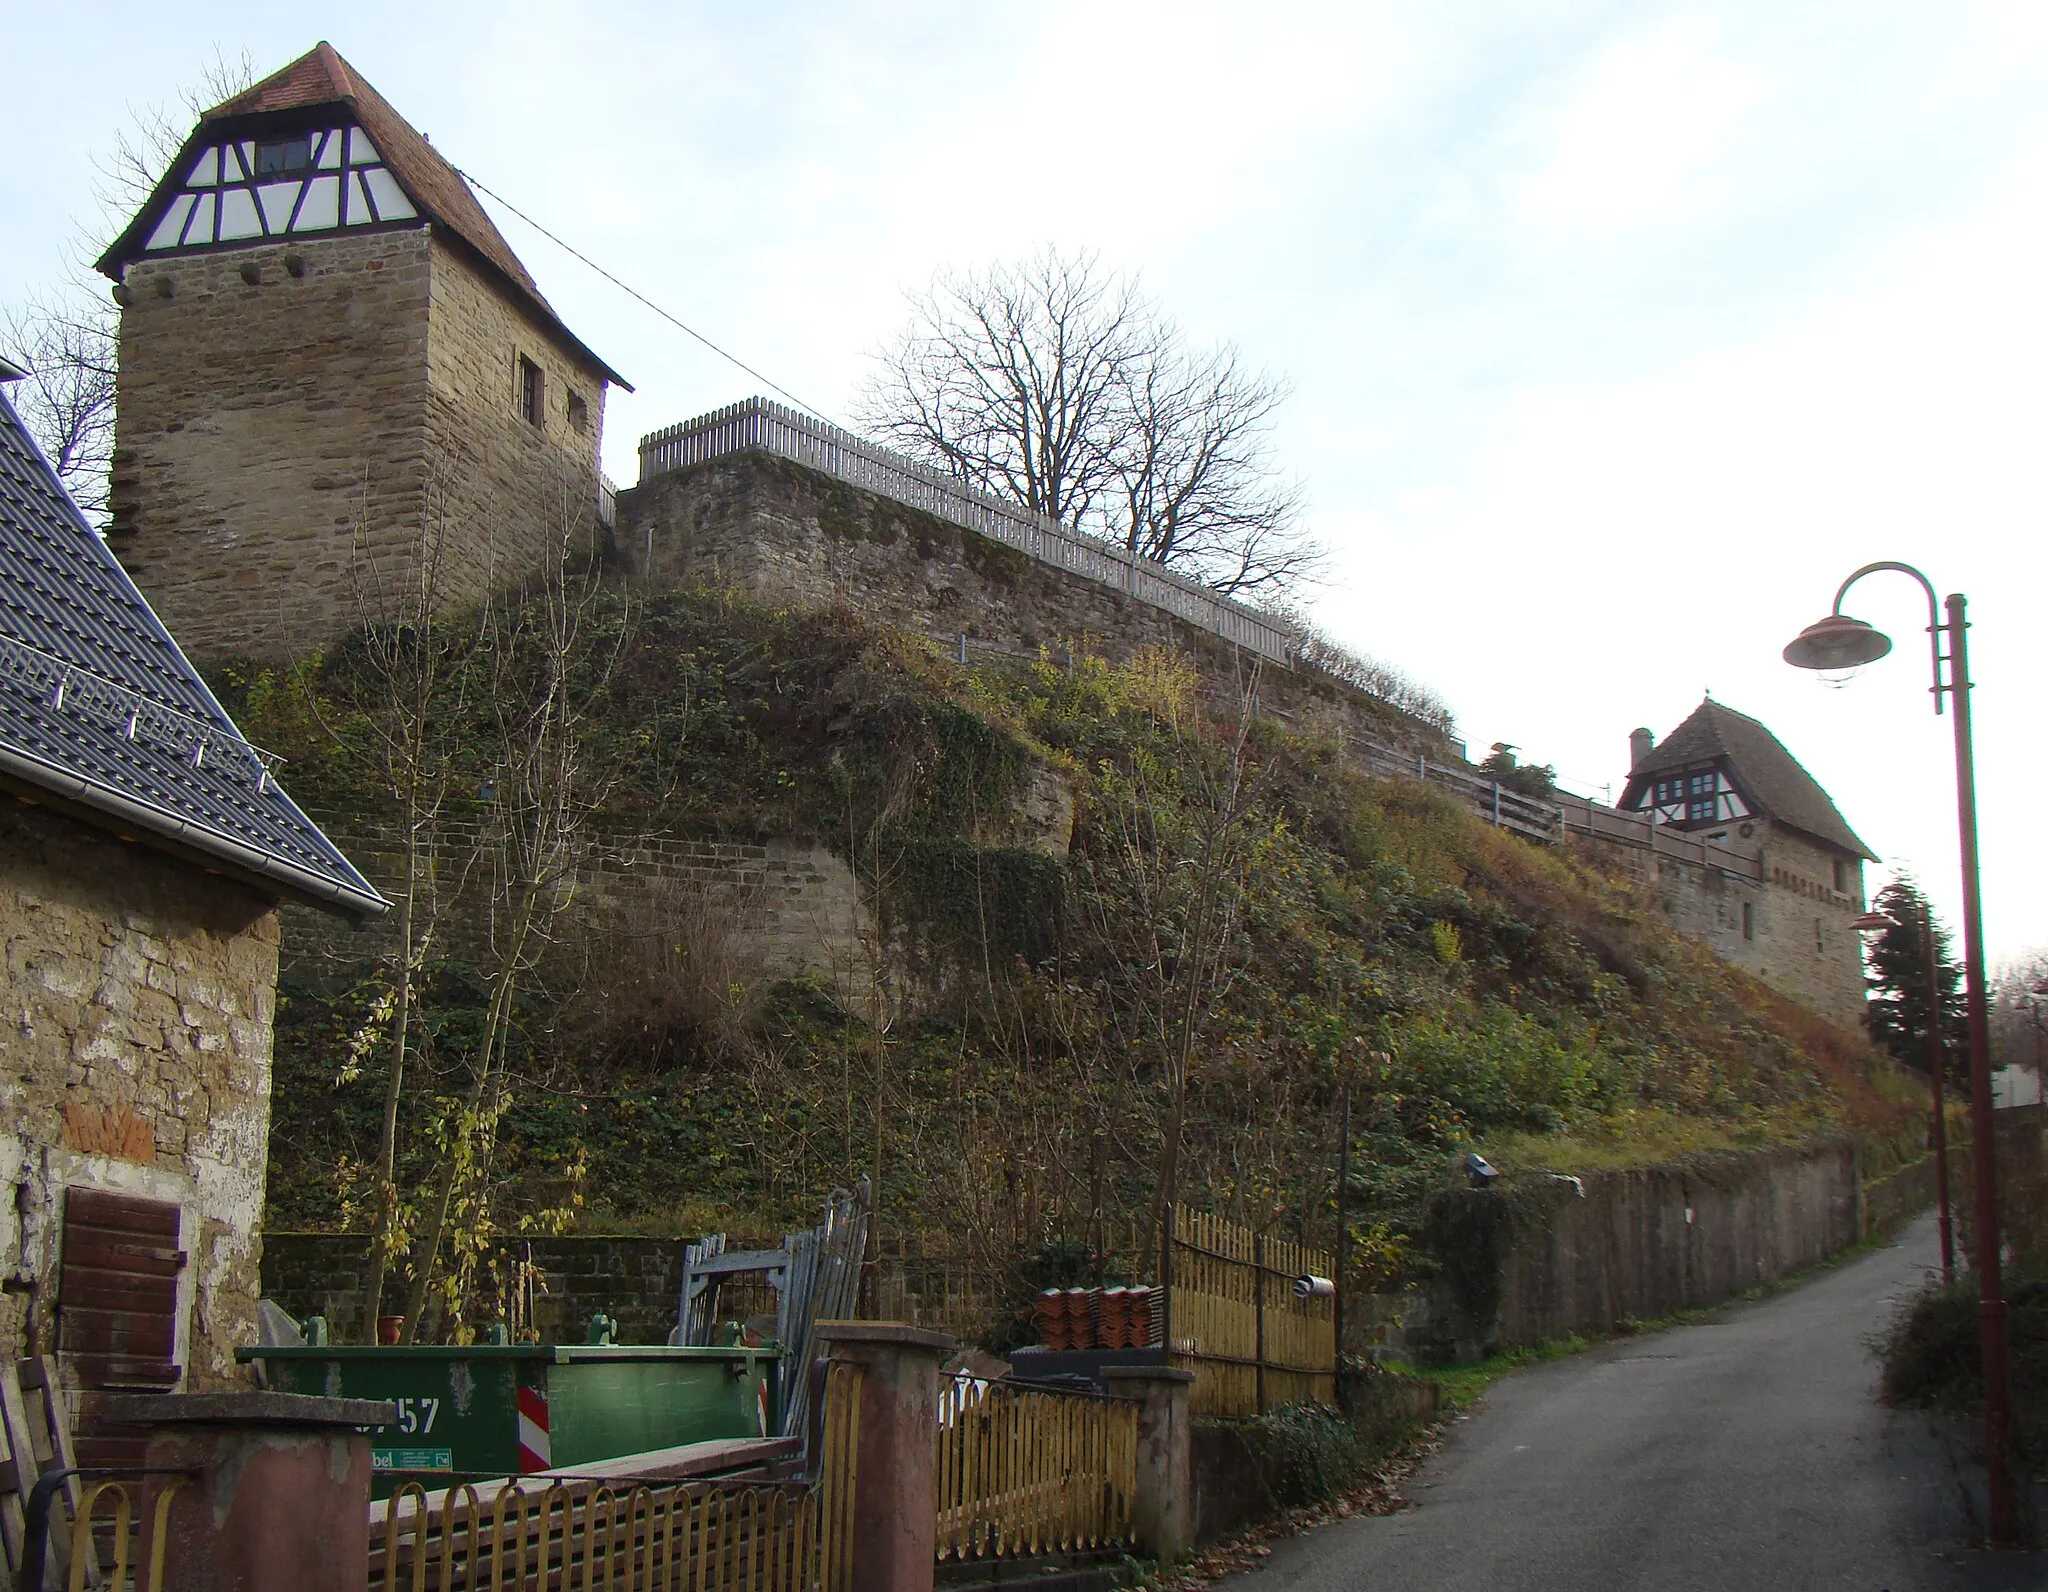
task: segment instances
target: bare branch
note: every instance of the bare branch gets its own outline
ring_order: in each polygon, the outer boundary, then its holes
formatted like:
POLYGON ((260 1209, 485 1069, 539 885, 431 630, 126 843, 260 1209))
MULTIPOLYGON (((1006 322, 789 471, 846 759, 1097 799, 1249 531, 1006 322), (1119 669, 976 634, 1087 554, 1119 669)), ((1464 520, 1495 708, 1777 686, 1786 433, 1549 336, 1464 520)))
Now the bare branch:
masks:
POLYGON ((857 416, 876 436, 991 493, 1175 567, 1227 593, 1281 592, 1312 574, 1321 554, 1300 528, 1301 490, 1281 480, 1271 460, 1271 420, 1287 389, 1272 377, 1246 370, 1232 346, 1196 352, 1133 279, 1103 272, 1095 255, 1046 250, 1019 263, 967 274, 941 274, 929 290, 910 295, 911 324, 878 358, 880 367, 857 403, 857 416))

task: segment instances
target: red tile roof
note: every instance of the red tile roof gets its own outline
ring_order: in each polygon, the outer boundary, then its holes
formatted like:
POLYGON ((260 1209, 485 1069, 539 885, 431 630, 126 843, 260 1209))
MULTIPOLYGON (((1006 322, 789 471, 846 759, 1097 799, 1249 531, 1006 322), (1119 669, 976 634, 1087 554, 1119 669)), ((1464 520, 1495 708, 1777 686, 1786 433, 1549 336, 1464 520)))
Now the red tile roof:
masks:
MULTIPOLYGON (((300 59, 206 112, 172 172, 184 171, 190 144, 203 138, 218 124, 329 105, 346 105, 380 152, 389 168, 426 219, 460 240, 511 287, 539 319, 608 380, 630 390, 630 386, 568 330, 456 169, 324 40, 300 59)), ((139 251, 143 225, 154 221, 162 188, 99 263, 110 274, 139 251)))

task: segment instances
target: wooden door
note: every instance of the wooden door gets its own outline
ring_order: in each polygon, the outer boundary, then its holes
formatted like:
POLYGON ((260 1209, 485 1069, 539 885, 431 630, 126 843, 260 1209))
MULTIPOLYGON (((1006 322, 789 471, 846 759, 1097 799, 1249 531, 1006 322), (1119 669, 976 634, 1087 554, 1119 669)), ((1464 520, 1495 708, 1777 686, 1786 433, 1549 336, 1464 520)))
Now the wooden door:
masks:
POLYGON ((109 1392, 168 1391, 177 1386, 182 1370, 175 1360, 179 1322, 179 1281, 188 1257, 179 1246, 181 1210, 176 1204, 86 1188, 66 1189, 57 1308, 57 1346, 69 1383, 80 1390, 75 1437, 79 1463, 86 1468, 139 1467, 146 1439, 141 1429, 110 1426, 99 1418, 100 1397, 109 1392))

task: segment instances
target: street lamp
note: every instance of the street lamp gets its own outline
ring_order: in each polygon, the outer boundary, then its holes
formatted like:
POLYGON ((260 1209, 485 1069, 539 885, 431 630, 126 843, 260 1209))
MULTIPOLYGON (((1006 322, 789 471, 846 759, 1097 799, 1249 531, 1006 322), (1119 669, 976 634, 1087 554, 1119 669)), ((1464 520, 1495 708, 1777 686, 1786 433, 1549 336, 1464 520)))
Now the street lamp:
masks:
MULTIPOLYGON (((1932 1144, 1935 1166, 1939 1232, 1944 1287, 1954 1285, 1954 1250, 1946 1135, 1944 1086, 1945 1050, 1940 1024, 1939 967, 1932 929, 1931 908, 1923 898, 1921 905, 1920 936, 1923 948, 1929 1007, 1929 1059, 1932 1083, 1932 1144)), ((1885 913, 1873 910, 1853 920, 1850 928, 1862 933, 1879 933, 1902 925, 1885 913)))
POLYGON ((1958 592, 1946 597, 1946 624, 1932 584, 1916 567, 1882 560, 1859 568, 1840 585, 1830 614, 1808 627, 1782 650, 1785 661, 1799 668, 1829 671, 1858 667, 1885 657, 1892 641, 1867 623, 1841 613, 1843 599, 1858 580, 1875 572, 1897 572, 1913 578, 1925 592, 1929 606, 1933 707, 1939 716, 1945 696, 1951 699, 1963 900, 1964 958, 1973 1140, 1975 1261, 1979 1287, 1979 1316, 1989 1535, 1995 1543, 2012 1543, 2018 1535, 2016 1502, 2010 1469, 2007 1306, 2002 1294, 1995 1150, 1996 1146, 1984 964, 1967 641, 1966 599, 1958 592))

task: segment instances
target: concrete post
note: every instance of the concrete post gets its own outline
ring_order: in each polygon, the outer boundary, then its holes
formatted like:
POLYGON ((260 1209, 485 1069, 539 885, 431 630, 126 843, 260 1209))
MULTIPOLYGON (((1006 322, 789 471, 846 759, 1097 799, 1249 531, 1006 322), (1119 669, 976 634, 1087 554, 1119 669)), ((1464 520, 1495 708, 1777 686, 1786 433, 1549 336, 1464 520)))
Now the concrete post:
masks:
POLYGON ((944 1334, 897 1323, 847 1321, 818 1323, 815 1340, 831 1358, 865 1367, 860 1406, 853 1525, 856 1546, 849 1592, 932 1592, 936 1558, 937 1485, 935 1455, 940 1366, 957 1346, 944 1334))
MULTIPOLYGON (((367 1582, 369 1540, 370 1440, 361 1428, 396 1424, 396 1408, 388 1402, 246 1391, 180 1395, 131 1395, 107 1400, 108 1420, 152 1426, 145 1465, 195 1473, 172 1497, 166 1525, 166 1592, 362 1592, 367 1582)), ((139 1511, 143 1524, 140 1563, 151 1562, 155 1498, 167 1478, 150 1477, 139 1511)))
POLYGON ((1140 1548, 1165 1563, 1185 1559, 1193 1546, 1194 1509, 1189 1400, 1194 1372, 1165 1366, 1106 1366, 1100 1375, 1111 1393, 1140 1399, 1136 1496, 1134 1502, 1134 1525, 1140 1548))

